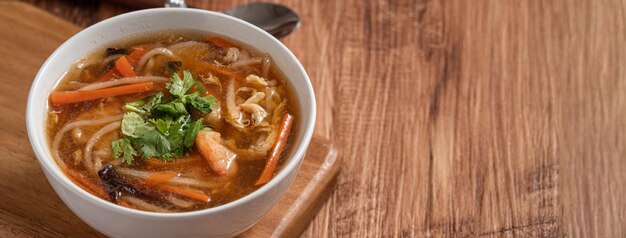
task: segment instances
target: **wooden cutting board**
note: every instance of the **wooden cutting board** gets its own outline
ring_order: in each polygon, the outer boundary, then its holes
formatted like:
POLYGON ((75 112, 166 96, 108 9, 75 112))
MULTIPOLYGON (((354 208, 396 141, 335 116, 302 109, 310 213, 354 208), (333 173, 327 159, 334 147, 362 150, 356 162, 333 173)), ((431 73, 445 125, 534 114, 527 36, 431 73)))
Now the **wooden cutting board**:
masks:
MULTIPOLYGON (((61 43, 80 30, 80 28, 34 7, 27 4, 15 2, 1 2, 0 7, 0 56, 0 126, 0 154, 2 158, 0 168, 0 237, 51 236, 89 237, 102 235, 83 222, 68 209, 53 191, 45 178, 29 143, 25 123, 25 107, 30 86, 39 68, 45 60, 61 43)), ((314 137, 296 179, 279 203, 256 225, 241 236, 246 237, 295 237, 302 233, 333 190, 340 167, 340 158, 329 141, 318 137, 314 137)))

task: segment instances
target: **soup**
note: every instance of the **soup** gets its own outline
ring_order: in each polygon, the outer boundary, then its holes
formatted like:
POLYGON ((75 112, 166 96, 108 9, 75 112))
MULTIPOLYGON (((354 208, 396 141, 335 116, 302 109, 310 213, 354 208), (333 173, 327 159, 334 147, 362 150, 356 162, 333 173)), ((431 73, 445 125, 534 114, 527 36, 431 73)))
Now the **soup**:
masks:
POLYGON ((67 73, 49 96, 49 108, 47 122, 47 132, 53 157, 69 179, 91 194, 116 204, 134 209, 157 212, 185 212, 218 206, 238 199, 252 192, 269 181, 282 165, 285 156, 291 147, 289 138, 297 129, 298 110, 290 87, 267 55, 225 38, 194 32, 173 32, 148 35, 119 43, 93 53, 77 62, 67 73))

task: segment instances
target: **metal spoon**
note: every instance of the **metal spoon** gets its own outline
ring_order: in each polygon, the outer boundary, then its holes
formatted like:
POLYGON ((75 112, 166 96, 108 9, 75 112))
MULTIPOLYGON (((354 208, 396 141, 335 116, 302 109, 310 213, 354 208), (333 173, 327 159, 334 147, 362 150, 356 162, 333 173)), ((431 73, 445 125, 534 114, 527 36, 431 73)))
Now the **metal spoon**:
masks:
MULTIPOLYGON (((234 7, 223 12, 224 13, 248 22, 266 31, 275 37, 279 38, 289 34, 299 27, 301 21, 299 15, 292 10, 282 5, 270 3, 251 3, 234 7)), ((139 8, 163 6, 163 0, 109 0, 119 3, 139 8)), ((166 0, 164 6, 167 7, 193 7, 186 4, 184 0, 166 0)))
POLYGON ((249 4, 241 5, 227 10, 222 13, 224 13, 248 22, 266 31, 275 37, 280 38, 289 34, 299 27, 301 21, 299 15, 285 6, 271 3, 251 3, 249 4))

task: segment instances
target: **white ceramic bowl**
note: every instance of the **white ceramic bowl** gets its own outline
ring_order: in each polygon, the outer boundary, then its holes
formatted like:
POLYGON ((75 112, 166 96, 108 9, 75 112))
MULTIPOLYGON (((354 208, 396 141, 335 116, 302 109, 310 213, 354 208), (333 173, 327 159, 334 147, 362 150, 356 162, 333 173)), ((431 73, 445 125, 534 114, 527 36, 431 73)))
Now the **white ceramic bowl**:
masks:
POLYGON ((313 133, 316 112, 314 92, 306 72, 292 53, 280 42, 259 28, 238 19, 219 13, 202 10, 174 8, 163 8, 132 12, 111 18, 94 25, 78 33, 58 48, 44 63, 31 86, 26 113, 28 133, 33 149, 48 180, 58 195, 73 212, 92 227, 109 236, 120 237, 230 237, 240 233, 253 225, 276 204, 291 183, 298 170, 313 133), (284 74, 295 90, 300 108, 299 129, 295 137, 294 146, 283 169, 267 184, 256 191, 236 201, 213 208, 191 212, 167 214, 140 211, 125 208, 100 199, 86 192, 70 181, 62 172, 52 158, 46 137, 45 124, 48 102, 48 95, 63 75, 75 61, 88 54, 123 39, 147 32, 184 29, 201 31, 218 34, 232 38, 254 47, 258 50, 269 53, 278 67, 284 74))

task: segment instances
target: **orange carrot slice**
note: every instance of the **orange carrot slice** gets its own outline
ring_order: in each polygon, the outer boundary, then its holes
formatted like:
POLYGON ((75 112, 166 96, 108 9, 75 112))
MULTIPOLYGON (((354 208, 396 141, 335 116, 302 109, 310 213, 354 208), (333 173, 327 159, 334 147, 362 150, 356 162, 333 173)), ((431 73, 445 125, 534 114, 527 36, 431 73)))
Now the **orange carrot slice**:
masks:
POLYGON ((54 92, 50 94, 50 99, 53 105, 57 106, 60 105, 76 103, 86 101, 103 98, 112 97, 129 94, 145 92, 153 90, 155 88, 155 84, 152 82, 146 82, 144 83, 139 83, 120 86, 101 89, 89 91, 81 91, 59 92, 54 92))
POLYGON ((172 171, 160 171, 162 172, 157 172, 147 178, 144 183, 147 185, 152 186, 164 183, 168 181, 174 177, 177 176, 177 173, 172 171))
POLYGON ((113 68, 96 80, 96 82, 100 82, 108 80, 114 78, 117 73, 115 69, 116 68, 113 68))
POLYGON ((146 52, 146 48, 142 46, 135 46, 137 47, 133 47, 133 50, 128 56, 130 60, 133 64, 137 64, 141 58, 146 52))
POLYGON ((128 208, 133 209, 137 209, 129 203, 118 199, 117 202, 118 205, 128 208))
POLYGON ((210 199, 206 194, 199 192, 183 188, 167 185, 162 184, 155 187, 157 189, 167 192, 182 196, 191 199, 202 202, 207 203, 211 200, 210 199))
POLYGON ((285 114, 281 122, 279 129, 279 136, 276 141, 276 142, 271 151, 263 171, 260 177, 254 185, 261 185, 267 183, 272 177, 278 161, 287 143, 287 140, 290 134, 291 128, 293 124, 294 118, 291 114, 285 114))
POLYGON ((115 61, 115 67, 119 73, 126 77, 135 77, 136 73, 134 72, 132 63, 130 61, 127 56, 122 56, 115 61))
POLYGON ((208 64, 207 67, 210 70, 215 73, 231 77, 233 77, 236 79, 241 79, 245 78, 245 75, 244 74, 233 69, 228 67, 220 66, 213 64, 208 64))

